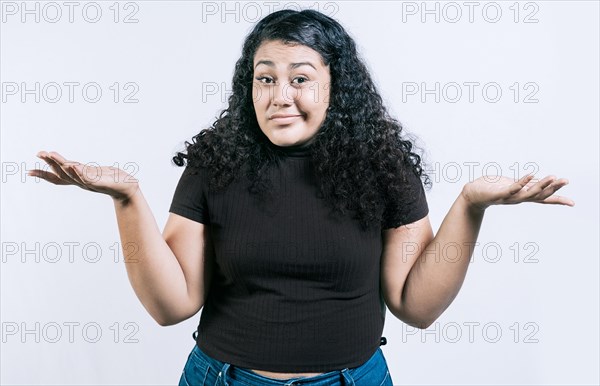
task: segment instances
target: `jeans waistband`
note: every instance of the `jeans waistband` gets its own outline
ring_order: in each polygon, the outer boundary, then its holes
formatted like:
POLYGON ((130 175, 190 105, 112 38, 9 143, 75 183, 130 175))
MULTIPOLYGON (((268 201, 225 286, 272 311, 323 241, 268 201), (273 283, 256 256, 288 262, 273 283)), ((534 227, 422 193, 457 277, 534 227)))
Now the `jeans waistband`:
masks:
POLYGON ((203 360, 207 361, 211 367, 219 372, 218 376, 221 381, 219 384, 228 385, 228 380, 232 379, 252 385, 260 384, 276 386, 309 385, 350 385, 354 386, 354 379, 358 379, 368 372, 376 365, 378 360, 383 360, 383 354, 380 347, 375 352, 365 363, 358 367, 332 371, 310 377, 301 377, 285 379, 281 380, 265 377, 250 370, 244 369, 215 359, 206 354, 196 345, 191 354, 197 355, 203 360))

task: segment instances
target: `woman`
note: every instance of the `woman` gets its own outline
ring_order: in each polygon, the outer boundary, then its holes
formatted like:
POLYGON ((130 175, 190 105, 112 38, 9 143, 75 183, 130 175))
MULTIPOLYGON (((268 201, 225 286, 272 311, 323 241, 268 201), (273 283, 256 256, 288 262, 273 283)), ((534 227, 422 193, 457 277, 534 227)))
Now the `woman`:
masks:
POLYGON ((262 18, 245 40, 242 55, 236 64, 229 105, 210 128, 199 133, 173 161, 178 165, 188 164, 176 188, 164 232, 160 232, 135 178, 114 167, 85 168, 54 153, 39 152, 57 174, 36 170, 30 173, 56 184, 74 184, 89 190, 107 194, 113 198, 123 247, 135 242, 137 264, 126 264, 129 279, 142 304, 160 325, 174 325, 203 310, 196 340, 180 380, 180 385, 342 385, 392 385, 392 380, 380 347, 386 309, 405 323, 422 329, 431 325, 452 302, 462 285, 472 250, 464 248, 452 262, 434 258, 444 244, 474 245, 486 207, 497 204, 538 203, 574 205, 573 200, 553 194, 569 181, 549 176, 536 183, 528 175, 515 182, 504 177, 489 179, 483 177, 465 185, 434 237, 428 217, 428 207, 420 177, 429 182, 411 142, 403 137, 401 124, 390 118, 352 40, 340 24, 319 12, 282 10, 262 18))

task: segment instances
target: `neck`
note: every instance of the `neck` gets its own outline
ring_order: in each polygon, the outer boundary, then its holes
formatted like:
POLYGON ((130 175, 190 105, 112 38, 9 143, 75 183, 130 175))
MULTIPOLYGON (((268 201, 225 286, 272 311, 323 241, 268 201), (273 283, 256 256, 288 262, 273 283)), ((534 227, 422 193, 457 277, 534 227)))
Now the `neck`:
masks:
POLYGON ((312 145, 313 141, 311 139, 307 142, 300 144, 296 145, 282 146, 274 144, 268 140, 267 141, 268 145, 277 152, 282 155, 296 157, 306 157, 310 155, 312 150, 312 145))

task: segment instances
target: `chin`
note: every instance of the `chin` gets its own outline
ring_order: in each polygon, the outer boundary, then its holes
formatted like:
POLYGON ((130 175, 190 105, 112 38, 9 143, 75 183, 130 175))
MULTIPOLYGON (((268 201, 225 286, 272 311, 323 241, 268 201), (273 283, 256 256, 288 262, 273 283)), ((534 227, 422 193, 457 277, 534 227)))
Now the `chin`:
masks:
POLYGON ((301 141, 287 140, 281 140, 277 141, 275 140, 271 140, 272 143, 278 146, 292 146, 297 144, 301 141))
POLYGON ((303 141, 301 138, 284 136, 271 136, 267 138, 270 140, 271 144, 272 143, 279 146, 290 146, 303 141))
POLYGON ((292 125, 287 125, 285 126, 279 126, 274 128, 270 128, 266 131, 270 134, 268 136, 263 129, 263 134, 267 137, 270 142, 276 145, 281 146, 290 146, 302 144, 307 142, 311 140, 315 135, 306 137, 306 130, 295 127, 292 125))

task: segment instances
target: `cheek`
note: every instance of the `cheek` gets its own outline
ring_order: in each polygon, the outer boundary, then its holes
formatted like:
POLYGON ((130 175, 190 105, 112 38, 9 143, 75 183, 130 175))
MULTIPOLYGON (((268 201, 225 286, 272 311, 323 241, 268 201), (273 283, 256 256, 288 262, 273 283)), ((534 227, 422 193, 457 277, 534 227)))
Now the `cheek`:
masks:
POLYGON ((329 83, 325 83, 321 89, 321 103, 325 105, 325 109, 326 108, 329 106, 330 96, 330 83, 328 82, 329 83))
POLYGON ((311 106, 314 111, 326 110, 328 106, 329 102, 329 93, 327 85, 320 85, 317 87, 312 87, 302 94, 306 94, 305 101, 306 104, 311 106))
POLYGON ((320 89, 313 87, 309 88, 304 88, 298 95, 298 97, 296 101, 298 105, 300 105, 306 109, 315 112, 319 110, 321 106, 322 102, 322 94, 320 89))
POLYGON ((254 84, 252 88, 252 99, 255 110, 258 110, 265 107, 267 105, 268 101, 267 101, 265 92, 262 87, 258 86, 254 84))

